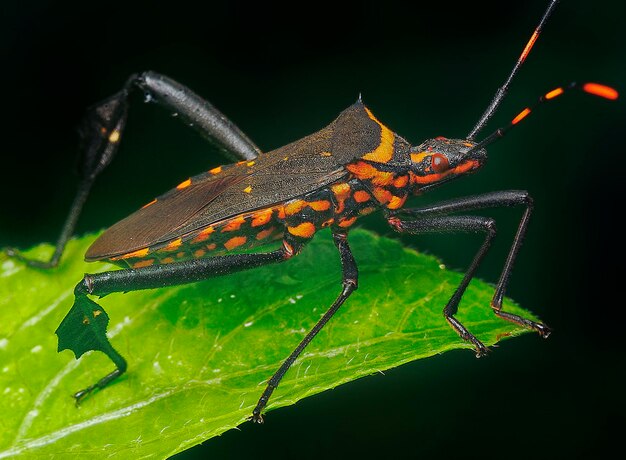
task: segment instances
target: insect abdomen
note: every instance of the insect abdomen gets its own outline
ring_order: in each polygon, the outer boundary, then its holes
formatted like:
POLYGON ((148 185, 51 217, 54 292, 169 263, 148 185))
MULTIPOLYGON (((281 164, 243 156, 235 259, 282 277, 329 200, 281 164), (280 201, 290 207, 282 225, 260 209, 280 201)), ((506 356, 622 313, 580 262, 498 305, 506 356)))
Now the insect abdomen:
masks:
POLYGON ((148 247, 109 259, 112 263, 133 268, 139 268, 159 264, 164 264, 211 256, 234 250, 243 250, 266 244, 274 240, 282 238, 284 229, 282 221, 283 213, 283 206, 276 206, 236 216, 219 222, 165 243, 148 247))

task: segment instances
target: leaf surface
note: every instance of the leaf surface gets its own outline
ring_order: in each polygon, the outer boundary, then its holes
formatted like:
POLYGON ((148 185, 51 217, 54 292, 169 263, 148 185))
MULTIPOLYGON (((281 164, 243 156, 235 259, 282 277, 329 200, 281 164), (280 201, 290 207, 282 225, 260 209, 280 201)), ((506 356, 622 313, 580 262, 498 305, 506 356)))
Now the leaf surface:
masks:
MULTIPOLYGON (((129 370, 108 388, 87 398, 80 407, 74 407, 72 394, 113 370, 112 362, 102 353, 90 352, 77 361, 69 350, 57 353, 57 338, 54 333, 73 303, 73 288, 84 274, 113 269, 112 265, 83 263, 83 255, 96 235, 71 241, 59 268, 51 271, 34 270, 0 255, 0 458, 25 458, 61 456, 65 458, 165 458, 246 422, 264 388, 264 384, 333 301, 342 288, 339 258, 328 232, 321 232, 301 255, 282 264, 259 268, 190 285, 112 295, 96 301, 107 311, 110 322, 107 335, 114 347, 128 360, 129 370)), ((407 249, 396 241, 356 229, 350 233, 351 246, 360 269, 359 288, 294 363, 269 402, 270 411, 352 380, 452 349, 471 348, 456 335, 443 318, 442 309, 463 275, 445 269, 436 258, 407 249)), ((500 338, 518 335, 526 330, 496 317, 488 307, 494 288, 476 279, 468 289, 457 316, 485 345, 494 345, 500 338)), ((31 249, 30 256, 44 258, 52 252, 49 244, 31 249)), ((506 299, 505 310, 534 318, 506 299)))

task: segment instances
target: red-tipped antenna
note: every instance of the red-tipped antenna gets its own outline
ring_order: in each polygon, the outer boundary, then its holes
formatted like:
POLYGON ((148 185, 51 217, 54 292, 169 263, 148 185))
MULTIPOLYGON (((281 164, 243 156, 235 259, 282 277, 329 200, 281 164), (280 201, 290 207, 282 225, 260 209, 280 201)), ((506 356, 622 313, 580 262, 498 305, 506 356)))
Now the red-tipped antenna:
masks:
POLYGON ((616 100, 619 96, 618 91, 611 87, 602 84, 590 82, 580 85, 575 82, 573 82, 564 87, 558 87, 546 93, 540 97, 536 103, 531 106, 525 108, 514 117, 509 124, 498 129, 477 144, 464 154, 464 156, 470 156, 473 152, 485 147, 504 136, 511 128, 523 120, 534 111, 537 106, 545 102, 550 101, 572 89, 579 89, 589 94, 611 100, 616 100))
POLYGON ((515 76, 526 59, 540 34, 546 22, 556 6, 559 0, 552 0, 526 45, 512 70, 505 82, 496 92, 494 97, 481 117, 474 127, 467 136, 467 140, 473 140, 479 132, 483 129, 500 105, 507 93, 512 80, 515 76))

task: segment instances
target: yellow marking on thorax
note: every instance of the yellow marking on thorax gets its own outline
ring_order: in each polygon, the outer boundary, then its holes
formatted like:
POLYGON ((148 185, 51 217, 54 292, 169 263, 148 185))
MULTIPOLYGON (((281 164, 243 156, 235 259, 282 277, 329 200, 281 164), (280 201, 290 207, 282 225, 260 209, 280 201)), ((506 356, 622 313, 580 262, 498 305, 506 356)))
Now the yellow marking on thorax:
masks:
POLYGON ((365 154, 362 158, 373 161, 384 163, 386 163, 392 160, 394 151, 394 142, 395 136, 393 132, 374 117, 374 116, 368 108, 365 107, 368 117, 379 125, 381 129, 381 137, 379 146, 372 151, 365 154))
POLYGON ((392 183, 394 179, 394 174, 391 172, 381 171, 371 164, 361 161, 355 161, 357 162, 346 165, 346 169, 356 176, 358 178, 364 180, 370 180, 374 185, 381 186, 388 185, 392 183))

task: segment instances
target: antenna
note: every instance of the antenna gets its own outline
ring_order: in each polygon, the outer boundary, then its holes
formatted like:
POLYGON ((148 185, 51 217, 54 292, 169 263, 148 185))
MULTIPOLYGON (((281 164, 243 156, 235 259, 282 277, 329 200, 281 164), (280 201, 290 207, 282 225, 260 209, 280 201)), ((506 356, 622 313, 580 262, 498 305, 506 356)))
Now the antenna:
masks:
POLYGON ((491 102, 474 127, 467 136, 467 140, 474 140, 476 136, 485 126, 501 104, 509 89, 511 82, 518 72, 521 66, 526 59, 540 34, 544 26, 557 4, 559 0, 552 0, 526 45, 505 82, 497 91, 491 102))
POLYGON ((549 91, 543 95, 531 106, 526 107, 520 112, 506 125, 497 129, 488 136, 464 153, 463 157, 468 157, 474 152, 483 148, 501 138, 514 126, 523 120, 534 111, 536 107, 545 102, 550 101, 570 90, 575 89, 581 90, 589 94, 611 100, 616 100, 619 96, 618 91, 608 86, 602 84, 590 82, 580 84, 573 82, 564 87, 558 87, 549 91))

